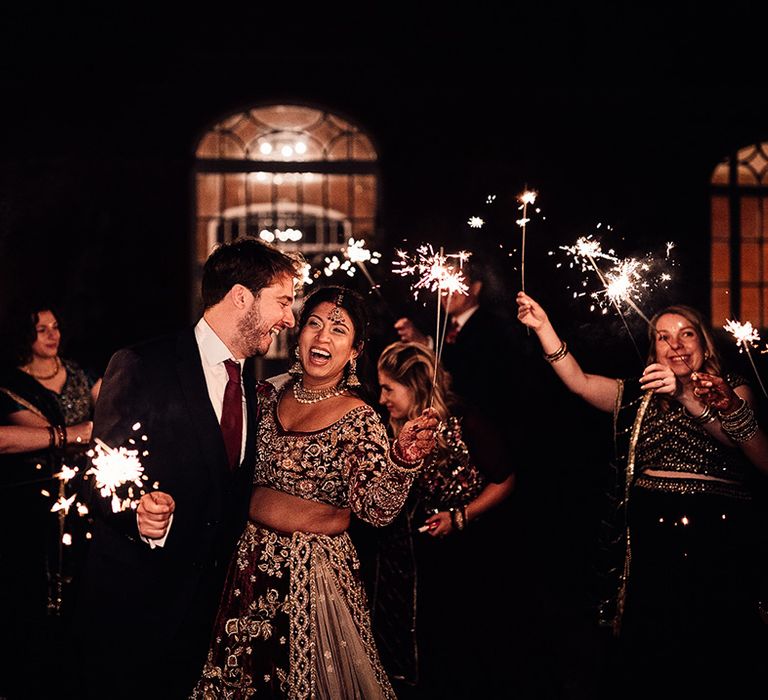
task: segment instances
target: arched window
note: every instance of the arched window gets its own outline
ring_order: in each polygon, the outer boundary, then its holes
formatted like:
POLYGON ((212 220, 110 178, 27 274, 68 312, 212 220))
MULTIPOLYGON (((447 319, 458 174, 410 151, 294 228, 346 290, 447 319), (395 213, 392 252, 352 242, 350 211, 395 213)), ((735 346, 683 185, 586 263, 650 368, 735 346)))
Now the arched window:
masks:
MULTIPOLYGON (((283 250, 299 250, 309 262, 316 263, 329 253, 338 253, 350 237, 372 240, 375 230, 377 203, 377 154, 369 138, 355 125, 335 114, 306 106, 282 104, 257 107, 229 116, 211 127, 201 138, 196 150, 196 229, 192 299, 198 299, 202 264, 216 245, 244 235, 260 237, 274 242, 283 250)), ((280 336, 281 343, 274 343, 269 357, 286 357, 286 338, 280 336)))
POLYGON ((712 285, 711 298, 712 320, 714 327, 722 326, 727 317, 744 322, 749 321, 757 328, 768 328, 768 246, 767 235, 768 171, 768 143, 757 143, 743 148, 732 154, 716 167, 712 176, 711 220, 712 224, 711 249, 711 273, 712 285))

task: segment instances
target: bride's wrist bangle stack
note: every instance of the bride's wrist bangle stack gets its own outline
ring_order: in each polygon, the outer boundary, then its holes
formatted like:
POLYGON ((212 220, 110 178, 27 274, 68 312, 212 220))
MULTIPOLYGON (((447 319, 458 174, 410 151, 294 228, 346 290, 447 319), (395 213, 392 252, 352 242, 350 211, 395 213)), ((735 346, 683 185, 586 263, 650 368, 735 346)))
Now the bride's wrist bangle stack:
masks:
POLYGON ((557 362, 563 359, 568 353, 567 343, 563 341, 558 349, 552 353, 544 353, 543 358, 551 363, 557 362))
POLYGON ((745 400, 741 399, 740 405, 733 411, 725 415, 719 414, 720 422, 724 433, 732 440, 737 443, 746 442, 752 439, 757 432, 758 428, 757 421, 753 410, 745 400))

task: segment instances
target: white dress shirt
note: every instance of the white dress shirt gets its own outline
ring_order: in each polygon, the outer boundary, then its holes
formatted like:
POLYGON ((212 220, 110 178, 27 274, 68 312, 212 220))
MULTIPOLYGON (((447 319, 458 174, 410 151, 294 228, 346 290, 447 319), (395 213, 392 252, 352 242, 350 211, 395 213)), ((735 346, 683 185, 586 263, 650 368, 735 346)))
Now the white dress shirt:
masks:
MULTIPOLYGON (((213 407, 218 421, 220 422, 222 413, 225 388, 229 378, 224 361, 231 358, 240 365, 240 369, 243 419, 243 430, 240 457, 244 454, 245 448, 247 425, 247 406, 244 393, 242 389, 244 360, 233 358, 231 353, 225 344, 216 334, 204 318, 201 318, 194 328, 195 339, 199 350, 209 398, 213 407)), ((142 538, 152 548, 164 546, 171 528, 173 520, 173 515, 171 515, 168 528, 164 536, 158 539, 142 538)))

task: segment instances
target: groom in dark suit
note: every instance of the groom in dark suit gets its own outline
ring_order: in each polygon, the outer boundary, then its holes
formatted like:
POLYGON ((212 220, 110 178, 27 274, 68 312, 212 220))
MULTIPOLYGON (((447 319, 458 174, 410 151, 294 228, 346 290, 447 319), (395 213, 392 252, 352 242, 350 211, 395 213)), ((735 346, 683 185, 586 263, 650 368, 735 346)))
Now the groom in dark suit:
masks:
POLYGON ((189 695, 202 668, 211 627, 229 558, 246 521, 253 472, 256 407, 253 377, 240 374, 246 358, 267 353, 273 337, 293 324, 295 261, 275 249, 249 237, 217 248, 205 263, 202 285, 204 313, 195 328, 118 351, 108 365, 95 413, 93 435, 111 447, 130 446, 129 438, 149 454, 140 457, 149 481, 136 510, 111 513, 109 501, 95 493, 91 501, 96 525, 83 577, 76 621, 85 691, 89 698, 184 698, 189 695))

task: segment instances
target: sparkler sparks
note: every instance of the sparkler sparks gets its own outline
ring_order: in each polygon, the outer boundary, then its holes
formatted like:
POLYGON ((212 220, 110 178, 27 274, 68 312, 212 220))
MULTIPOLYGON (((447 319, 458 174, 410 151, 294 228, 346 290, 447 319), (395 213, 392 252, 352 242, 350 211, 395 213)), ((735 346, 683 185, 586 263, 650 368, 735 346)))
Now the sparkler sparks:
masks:
POLYGON ((420 291, 425 289, 437 293, 435 349, 436 361, 429 404, 431 408, 434 388, 437 378, 437 368, 440 361, 452 295, 457 293, 466 295, 470 291, 461 268, 471 255, 468 251, 461 251, 455 254, 444 254, 442 247, 437 254, 429 243, 417 247, 415 259, 402 250, 395 251, 398 259, 394 262, 393 272, 401 276, 415 275, 418 279, 411 286, 416 300, 420 291), (441 326, 441 297, 446 297, 445 308, 445 318, 441 326), (449 259, 455 259, 458 264, 458 268, 447 263, 449 259))
POLYGON ((465 251, 456 254, 446 255, 441 251, 436 254, 430 243, 417 247, 416 256, 412 257, 402 250, 396 250, 397 259, 394 263, 393 272, 398 275, 405 276, 413 275, 418 278, 411 286, 416 300, 420 290, 439 291, 438 296, 448 296, 454 293, 466 294, 468 290, 461 267, 471 254, 465 251), (460 264, 458 269, 447 263, 449 258, 456 258, 460 264))
POLYGON ((354 277, 358 268, 362 272, 373 289, 378 292, 378 287, 367 269, 366 263, 378 264, 381 258, 381 254, 366 248, 364 239, 355 239, 350 237, 346 246, 340 250, 345 260, 341 261, 336 255, 324 258, 326 265, 323 271, 326 276, 332 276, 336 270, 342 270, 350 277, 354 277))
MULTIPOLYGON (((665 284, 671 280, 671 275, 665 270, 658 272, 659 262, 649 255, 642 259, 634 258, 620 259, 613 249, 603 251, 601 243, 590 235, 581 237, 571 246, 559 246, 575 260, 570 266, 579 265, 582 272, 593 270, 602 284, 603 289, 589 294, 605 315, 611 305, 616 309, 641 361, 642 358, 640 351, 628 326, 622 310, 622 304, 628 305, 652 328, 650 321, 638 306, 644 295, 659 285, 665 284), (596 260, 606 260, 613 264, 609 272, 603 273, 598 265, 596 260)), ((667 254, 673 244, 667 243, 667 254)), ((581 287, 588 286, 585 279, 581 287)))
POLYGON ((527 224, 530 220, 527 215, 528 206, 536 202, 537 192, 525 189, 522 193, 518 195, 517 199, 520 204, 520 208, 522 211, 522 217, 516 221, 516 224, 521 227, 522 231, 521 264, 521 289, 525 292, 525 258, 526 236, 526 228, 527 224))
POLYGON ((754 348, 761 339, 758 330, 754 328, 750 322, 741 323, 735 320, 727 320, 723 328, 733 335, 740 352, 745 351, 749 359, 758 382, 764 395, 768 398, 768 393, 758 372, 749 348, 754 348))
POLYGON ((754 328, 749 320, 743 324, 735 320, 727 320, 723 328, 733 335, 737 343, 737 347, 748 350, 761 340, 758 330, 754 328))
POLYGON ((469 217, 467 224, 472 228, 480 228, 485 224, 484 220, 480 217, 476 216, 469 217))
POLYGON ((88 453, 91 457, 92 467, 85 473, 94 476, 96 487, 102 497, 110 498, 113 512, 117 513, 129 508, 133 509, 137 507, 139 499, 135 498, 130 483, 141 489, 144 480, 143 467, 138 457, 138 450, 121 447, 113 449, 97 438, 95 448, 88 453), (122 499, 118 494, 118 489, 128 485, 128 496, 122 499))

